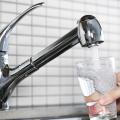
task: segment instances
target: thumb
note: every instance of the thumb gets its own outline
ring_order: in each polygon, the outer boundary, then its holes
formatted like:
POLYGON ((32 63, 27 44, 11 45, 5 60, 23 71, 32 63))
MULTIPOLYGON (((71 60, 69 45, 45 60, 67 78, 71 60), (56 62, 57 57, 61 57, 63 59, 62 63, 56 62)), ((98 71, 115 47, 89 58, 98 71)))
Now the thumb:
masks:
POLYGON ((115 88, 104 95, 100 98, 98 102, 102 105, 107 105, 111 103, 120 97, 120 87, 116 87, 118 88, 115 88))

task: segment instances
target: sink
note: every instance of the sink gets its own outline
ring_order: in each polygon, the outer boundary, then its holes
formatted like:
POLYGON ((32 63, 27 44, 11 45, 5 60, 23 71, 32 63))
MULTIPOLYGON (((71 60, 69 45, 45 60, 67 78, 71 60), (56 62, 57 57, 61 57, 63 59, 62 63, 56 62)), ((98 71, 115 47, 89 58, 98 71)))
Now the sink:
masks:
POLYGON ((73 105, 63 105, 57 106, 59 105, 43 106, 27 107, 11 108, 9 109, 11 110, 5 111, 0 111, 0 120, 22 120, 20 119, 24 120, 26 119, 28 120, 33 119, 31 120, 47 119, 57 119, 70 118, 74 118, 76 120, 81 119, 79 118, 86 119, 88 118, 86 106, 83 104, 75 104, 73 105))

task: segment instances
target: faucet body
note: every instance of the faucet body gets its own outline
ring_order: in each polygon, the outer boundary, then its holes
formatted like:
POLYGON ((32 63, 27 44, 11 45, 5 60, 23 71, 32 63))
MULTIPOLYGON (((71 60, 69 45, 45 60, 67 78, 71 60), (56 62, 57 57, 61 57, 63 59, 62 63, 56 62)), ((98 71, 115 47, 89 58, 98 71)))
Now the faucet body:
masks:
MULTIPOLYGON (((1 66, 2 72, 1 71, 3 78, 1 76, 0 83, 0 109, 6 109, 8 108, 6 104, 6 103, 8 99, 12 93, 14 89, 22 80, 30 75, 36 71, 41 67, 46 64, 53 59, 54 59, 58 56, 74 46, 79 43, 80 43, 82 47, 92 47, 93 45, 97 45, 103 42, 102 37, 102 31, 101 27, 99 23, 95 17, 91 15, 85 15, 87 16, 83 16, 78 22, 78 27, 76 27, 69 32, 65 35, 53 43, 43 50, 39 52, 35 55, 31 57, 27 60, 21 64, 17 66, 18 67, 11 69, 7 64, 9 63, 5 63, 5 61, 1 59, 2 68, 1 66), (4 66, 3 64, 4 62, 4 66), (10 71, 10 75, 9 73, 10 71)), ((7 52, 6 46, 8 43, 8 41, 6 39, 6 35, 9 34, 10 29, 11 29, 15 26, 16 22, 13 24, 15 20, 11 22, 13 25, 6 30, 7 26, 0 34, 1 36, 4 35, 4 37, 1 37, 0 42, 1 45, 0 48, 1 53, 4 53, 3 56, 7 54, 8 50, 7 52), (8 33, 4 33, 3 31, 8 31, 8 33)), ((24 12, 23 12, 22 16, 21 16, 17 18, 17 23, 26 13, 27 12, 28 14, 28 11, 24 12)), ((30 11, 33 6, 29 8, 30 11)))

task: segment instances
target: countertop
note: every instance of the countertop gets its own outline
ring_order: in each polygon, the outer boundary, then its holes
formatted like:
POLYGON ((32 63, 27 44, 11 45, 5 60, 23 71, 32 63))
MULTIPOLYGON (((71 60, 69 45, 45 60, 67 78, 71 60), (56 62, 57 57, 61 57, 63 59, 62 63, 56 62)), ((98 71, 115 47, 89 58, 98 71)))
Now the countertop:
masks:
POLYGON ((30 107, 26 107, 14 108, 10 108, 10 110, 4 111, 0 111, 0 120, 13 120, 17 119, 15 120, 22 119, 46 119, 63 118, 80 117, 85 118, 87 117, 88 118, 86 106, 82 104, 80 105, 76 104, 78 105, 63 105, 57 106, 59 105, 49 106, 44 106, 30 107))

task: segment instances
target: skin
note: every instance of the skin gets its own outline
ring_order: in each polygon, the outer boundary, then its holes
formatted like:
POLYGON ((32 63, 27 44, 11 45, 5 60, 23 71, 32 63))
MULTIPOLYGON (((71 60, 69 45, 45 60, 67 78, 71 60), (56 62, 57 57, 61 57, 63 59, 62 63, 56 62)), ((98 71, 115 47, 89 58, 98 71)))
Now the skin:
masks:
POLYGON ((92 102, 90 101, 94 102, 98 101, 100 99, 101 95, 99 92, 94 92, 92 95, 88 96, 85 97, 85 101, 88 102, 92 102))
POLYGON ((118 72, 117 74, 116 72, 117 83, 117 87, 105 94, 106 95, 101 96, 98 102, 99 104, 103 105, 107 105, 115 101, 116 99, 117 101, 117 109, 119 113, 120 111, 120 72, 118 72))
MULTIPOLYGON (((94 107, 88 107, 89 110, 89 114, 94 116, 94 115, 97 115, 97 114, 106 114, 106 113, 109 113, 109 111, 107 111, 107 109, 105 109, 105 106, 101 105, 98 103, 96 103, 94 107), (93 110, 93 108, 95 109, 93 110)), ((92 94, 90 96, 87 96, 85 98, 86 103, 88 103, 92 101, 92 102, 95 102, 98 101, 101 98, 102 94, 97 91, 92 94)), ((88 106, 89 106, 89 105, 88 106)))

